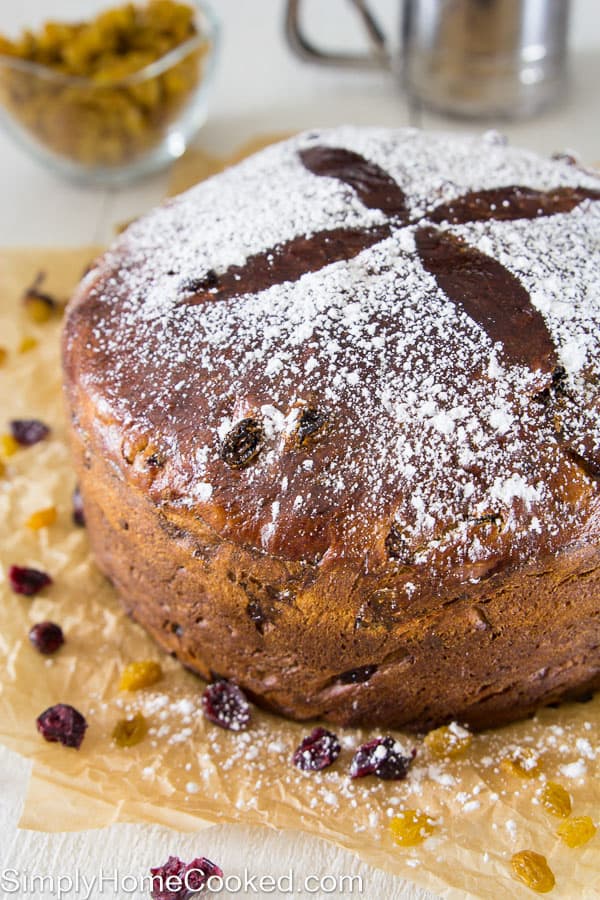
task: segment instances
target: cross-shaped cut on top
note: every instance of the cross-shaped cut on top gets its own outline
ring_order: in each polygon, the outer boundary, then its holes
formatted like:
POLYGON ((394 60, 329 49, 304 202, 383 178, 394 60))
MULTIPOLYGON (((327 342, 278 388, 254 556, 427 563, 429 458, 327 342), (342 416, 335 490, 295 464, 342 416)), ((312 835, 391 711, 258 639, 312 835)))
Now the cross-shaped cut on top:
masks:
MULTIPOLYGON (((528 292, 517 278, 501 263, 440 226, 495 220, 500 221, 532 219, 570 212, 585 200, 600 200, 600 191, 581 187, 561 187, 544 192, 519 185, 469 192, 449 202, 434 206, 425 217, 411 218, 404 190, 384 169, 355 152, 339 147, 314 146, 298 151, 303 165, 316 176, 335 178, 348 185, 367 208, 380 210, 387 217, 387 223, 371 227, 336 228, 294 238, 248 258, 243 266, 231 266, 221 274, 212 270, 182 285, 186 304, 192 305, 255 293, 284 282, 290 282, 333 263, 350 259, 410 225, 413 229, 417 253, 425 270, 430 273, 446 296, 478 324, 494 343, 500 343, 507 364, 519 364, 547 376, 547 388, 552 391, 560 384, 562 371, 554 344, 544 318, 532 303, 528 292)), ((584 462, 593 474, 600 473, 600 460, 595 449, 584 462)))

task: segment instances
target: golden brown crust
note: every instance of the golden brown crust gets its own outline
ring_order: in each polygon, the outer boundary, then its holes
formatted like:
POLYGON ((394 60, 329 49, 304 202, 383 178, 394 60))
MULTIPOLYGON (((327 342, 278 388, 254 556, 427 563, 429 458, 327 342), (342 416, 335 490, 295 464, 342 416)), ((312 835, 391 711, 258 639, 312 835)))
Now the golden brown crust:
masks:
POLYGON ((88 454, 79 437, 75 436, 76 463, 84 482, 86 518, 96 559, 120 594, 128 612, 185 665, 208 679, 218 674, 238 681, 259 704, 296 719, 320 717, 342 724, 372 724, 425 730, 454 718, 478 728, 498 726, 566 696, 578 697, 600 686, 598 634, 600 627, 600 550, 584 543, 501 576, 493 576, 445 598, 433 598, 428 614, 400 609, 390 614, 392 587, 380 587, 376 577, 353 584, 353 574, 342 569, 328 574, 313 566, 286 563, 223 541, 199 524, 163 514, 139 491, 122 481, 98 453, 88 454))
POLYGON ((492 221, 488 206, 500 199, 484 179, 457 190, 464 170, 480 164, 481 145, 457 141, 454 180, 419 215, 418 177, 433 190, 433 171, 422 167, 429 139, 399 132, 358 135, 344 131, 294 139, 167 205, 128 232, 85 279, 69 310, 64 343, 66 387, 76 459, 94 551, 132 614, 168 649, 200 674, 233 677, 261 703, 293 717, 423 727, 457 717, 478 727, 499 724, 573 691, 599 686, 600 532, 598 381, 600 294, 572 274, 575 263, 591 277, 584 244, 600 228, 594 178, 495 149, 502 178, 536 182, 507 192, 502 221, 492 221), (243 233, 248 210, 257 203, 256 226, 267 246, 259 252, 253 232, 213 244, 202 215, 235 195, 229 214, 243 233), (275 193, 262 208, 256 185, 282 169, 292 195, 270 219, 275 193), (330 211, 299 238, 298 211, 310 216, 305 185, 330 211), (317 141, 347 149, 307 154, 317 141), (195 227, 205 234, 207 247, 197 250, 195 227), (396 156, 406 168, 401 191, 396 156), (567 313, 554 295, 570 297, 567 313), (366 163, 355 147, 375 158, 366 163), (272 229, 280 236, 271 253, 272 229))

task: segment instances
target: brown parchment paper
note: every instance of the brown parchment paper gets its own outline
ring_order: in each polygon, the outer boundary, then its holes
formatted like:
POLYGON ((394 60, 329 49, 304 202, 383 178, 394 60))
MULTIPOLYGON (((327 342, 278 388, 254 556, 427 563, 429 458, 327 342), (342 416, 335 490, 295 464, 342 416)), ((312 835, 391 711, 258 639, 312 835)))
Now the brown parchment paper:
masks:
MULTIPOLYGON (((35 761, 20 826, 44 831, 77 830, 124 822, 158 823, 189 832, 222 821, 307 830, 355 852, 365 861, 402 876, 448 898, 532 897, 531 892, 510 877, 510 856, 527 848, 545 854, 556 876, 555 898, 591 898, 600 896, 600 834, 581 849, 568 849, 554 834, 561 821, 548 816, 536 799, 545 777, 562 783, 572 795, 574 814, 597 817, 600 809, 600 699, 541 712, 537 719, 477 736, 463 760, 435 761, 418 738, 398 735, 407 748, 417 746, 417 758, 406 782, 384 782, 370 777, 352 782, 347 773, 353 749, 377 732, 337 729, 344 749, 334 766, 320 773, 301 773, 290 764, 291 753, 312 726, 291 723, 255 710, 250 730, 236 735, 206 723, 200 712, 201 682, 160 651, 141 628, 126 618, 111 587, 94 566, 84 531, 71 522, 71 493, 75 483, 66 445, 60 387, 59 343, 60 319, 34 327, 23 316, 19 297, 40 269, 48 273, 44 288, 66 298, 97 249, 11 251, 0 252, 0 343, 9 354, 0 371, 0 408, 4 422, 15 417, 40 417, 53 428, 50 439, 9 457, 0 485, 0 742, 35 761), (42 710, 59 701, 73 704, 85 715, 90 725, 80 752, 45 742, 35 730, 35 719, 42 710), (404 808, 422 809, 436 820, 435 834, 420 847, 405 850, 395 845, 389 830, 390 816, 404 808), (165 674, 159 685, 133 694, 118 691, 119 674, 127 661, 159 659, 165 674), (55 583, 33 599, 14 595, 6 583, 11 562, 48 570, 55 583), (30 646, 26 634, 33 623, 47 618, 61 623, 67 639, 63 648, 48 660, 30 646), (152 726, 146 739, 134 749, 115 748, 110 736, 116 720, 141 710, 152 726), (528 748, 540 758, 541 775, 528 780, 506 773, 498 763, 519 748, 528 748), (59 520, 50 527, 34 533, 23 525, 30 512, 56 504, 59 520), (16 351, 24 335, 38 338, 38 346, 24 354, 16 351)), ((184 183, 199 166, 186 163, 184 183)))

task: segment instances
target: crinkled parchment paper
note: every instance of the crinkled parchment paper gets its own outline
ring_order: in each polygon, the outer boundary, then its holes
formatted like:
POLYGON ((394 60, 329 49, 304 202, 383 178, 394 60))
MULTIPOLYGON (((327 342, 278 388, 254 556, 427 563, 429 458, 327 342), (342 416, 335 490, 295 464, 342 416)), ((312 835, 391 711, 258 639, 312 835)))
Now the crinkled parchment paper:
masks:
POLYGON ((66 446, 60 387, 59 344, 60 320, 33 327, 24 318, 19 297, 40 269, 48 273, 44 288, 66 299, 95 249, 51 251, 28 249, 0 253, 0 342, 9 352, 0 374, 1 431, 12 417, 40 417, 53 428, 50 438, 9 458, 0 491, 0 741, 35 761, 21 826, 48 831, 101 827, 118 821, 159 823, 187 832, 218 822, 258 823, 275 828, 304 829, 358 853, 365 861, 407 878, 447 898, 532 897, 531 892, 510 876, 510 856, 522 848, 545 854, 557 878, 553 896, 572 899, 600 897, 600 834, 581 849, 568 849, 554 834, 561 821, 548 815, 536 800, 545 777, 562 783, 572 795, 574 815, 599 815, 600 699, 541 712, 535 720, 476 736, 464 759, 434 761, 420 740, 400 735, 407 748, 417 746, 417 758, 406 782, 383 782, 371 777, 351 782, 347 771, 354 747, 377 732, 337 729, 344 749, 333 767, 320 773, 301 773, 290 764, 291 753, 310 728, 255 711, 250 730, 239 734, 223 731, 202 719, 199 700, 203 684, 166 655, 122 611, 112 588, 97 570, 89 552, 85 531, 71 522, 71 493, 75 483, 66 446), (35 719, 42 710, 58 701, 75 705, 90 723, 80 752, 45 742, 35 730, 35 719), (395 845, 389 830, 389 818, 404 807, 425 811, 437 821, 435 834, 420 847, 405 850, 395 845), (118 690, 119 673, 128 661, 158 658, 166 674, 160 684, 133 694, 118 690), (55 583, 33 599, 13 594, 6 583, 11 562, 48 570, 55 583), (65 631, 66 644, 53 658, 44 658, 31 647, 26 634, 33 623, 47 618, 59 622, 65 631), (140 710, 152 726, 146 739, 136 747, 121 750, 110 741, 115 722, 140 710), (521 746, 540 756, 541 775, 528 780, 505 772, 498 762, 521 746), (55 525, 34 533, 23 525, 32 511, 55 504, 59 515, 55 525), (39 345, 23 354, 16 350, 24 335, 37 337, 39 345))

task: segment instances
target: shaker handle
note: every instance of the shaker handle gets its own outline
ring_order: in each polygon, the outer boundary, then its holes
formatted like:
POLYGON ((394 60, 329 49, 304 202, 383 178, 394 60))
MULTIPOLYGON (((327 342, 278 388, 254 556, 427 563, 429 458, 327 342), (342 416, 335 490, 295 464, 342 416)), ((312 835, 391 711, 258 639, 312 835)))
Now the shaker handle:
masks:
POLYGON ((362 54, 350 54, 338 52, 327 52, 320 49, 307 38, 301 28, 299 18, 300 0, 288 0, 287 4, 285 24, 285 32, 288 43, 294 53, 301 59, 319 63, 325 65, 370 69, 391 67, 391 59, 387 48, 385 34, 368 8, 364 0, 350 0, 362 19, 371 45, 371 52, 362 54))

